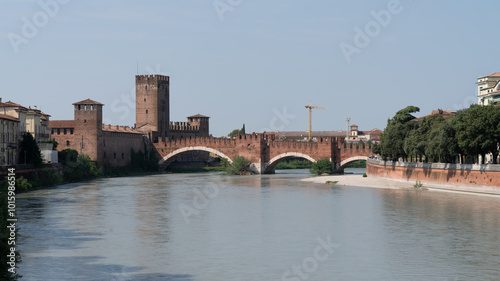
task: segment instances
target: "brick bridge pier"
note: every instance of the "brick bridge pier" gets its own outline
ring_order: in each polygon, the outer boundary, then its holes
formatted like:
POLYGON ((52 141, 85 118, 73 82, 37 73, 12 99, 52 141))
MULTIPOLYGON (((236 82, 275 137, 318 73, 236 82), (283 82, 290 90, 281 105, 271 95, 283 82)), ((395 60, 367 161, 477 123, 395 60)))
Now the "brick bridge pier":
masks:
POLYGON ((277 164, 282 161, 292 158, 302 158, 314 162, 321 158, 328 158, 335 164, 336 172, 343 172, 344 168, 350 163, 359 160, 367 160, 372 154, 372 143, 361 144, 344 142, 344 138, 320 138, 315 142, 305 142, 281 140, 274 139, 274 136, 259 134, 252 134, 250 135, 240 135, 234 139, 222 138, 205 138, 201 137, 176 140, 160 139, 154 145, 160 160, 159 163, 161 170, 165 169, 176 157, 188 152, 197 151, 203 151, 213 153, 231 162, 237 156, 243 156, 251 161, 251 168, 253 172, 263 174, 269 174, 273 173, 277 164))

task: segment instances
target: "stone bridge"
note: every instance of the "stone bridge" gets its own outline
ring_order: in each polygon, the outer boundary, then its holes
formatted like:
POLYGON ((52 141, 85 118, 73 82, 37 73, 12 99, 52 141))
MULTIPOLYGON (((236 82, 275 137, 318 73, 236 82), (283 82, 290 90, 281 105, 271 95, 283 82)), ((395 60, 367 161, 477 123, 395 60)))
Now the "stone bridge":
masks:
POLYGON ((314 142, 309 142, 282 140, 275 139, 273 135, 255 134, 249 135, 240 135, 234 139, 226 138, 203 138, 201 137, 176 140, 160 139, 154 145, 156 149, 159 160, 160 169, 164 169, 179 156, 185 153, 196 151, 203 151, 213 153, 231 162, 237 156, 242 156, 250 160, 252 164, 251 168, 255 173, 267 174, 274 173, 275 166, 280 162, 292 158, 302 158, 314 162, 321 158, 328 158, 334 163, 337 172, 342 172, 349 163, 359 160, 367 160, 372 154, 372 144, 368 143, 362 144, 345 142, 343 138, 320 138, 314 142))

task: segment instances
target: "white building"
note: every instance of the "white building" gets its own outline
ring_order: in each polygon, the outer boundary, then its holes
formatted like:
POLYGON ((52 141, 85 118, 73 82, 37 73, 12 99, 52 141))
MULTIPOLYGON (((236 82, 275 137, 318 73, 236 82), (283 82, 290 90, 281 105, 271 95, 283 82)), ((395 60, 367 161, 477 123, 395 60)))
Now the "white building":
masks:
POLYGON ((500 102, 500 71, 483 77, 478 78, 478 82, 476 83, 478 86, 478 104, 481 105, 495 104, 500 102))
MULTIPOLYGON (((33 108, 20 105, 10 101, 4 103, 0 97, 0 115, 4 116, 4 119, 9 118, 13 120, 17 120, 17 127, 16 125, 17 132, 15 136, 16 142, 16 148, 18 143, 22 138, 23 135, 28 132, 31 133, 37 142, 41 151, 43 159, 47 163, 57 163, 57 161, 54 162, 54 153, 52 150, 52 144, 45 143, 51 139, 50 129, 48 128, 48 124, 50 115, 44 113, 35 107, 33 108)), ((0 166, 2 163, 0 159, 0 166)), ((14 157, 14 162, 16 161, 14 157)), ((8 165, 15 164, 12 163, 8 165)))

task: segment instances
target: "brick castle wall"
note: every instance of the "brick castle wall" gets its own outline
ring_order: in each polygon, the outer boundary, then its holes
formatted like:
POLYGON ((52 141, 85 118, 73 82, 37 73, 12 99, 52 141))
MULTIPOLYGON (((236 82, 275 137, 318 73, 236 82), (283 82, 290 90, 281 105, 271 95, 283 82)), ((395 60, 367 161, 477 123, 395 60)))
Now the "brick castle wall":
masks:
POLYGON ((136 75, 136 127, 139 128, 147 124, 153 125, 158 132, 158 137, 164 137, 168 135, 170 121, 169 118, 169 88, 170 82, 168 76, 158 75, 136 75))

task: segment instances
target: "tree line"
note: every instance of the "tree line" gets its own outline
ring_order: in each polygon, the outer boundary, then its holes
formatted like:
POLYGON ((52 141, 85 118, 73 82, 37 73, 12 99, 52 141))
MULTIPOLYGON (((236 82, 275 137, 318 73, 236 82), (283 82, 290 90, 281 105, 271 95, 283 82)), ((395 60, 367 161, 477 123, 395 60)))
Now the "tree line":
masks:
POLYGON ((415 106, 409 106, 400 110, 387 122, 387 126, 381 136, 380 144, 373 147, 373 152, 381 155, 384 160, 391 159, 395 160, 401 158, 406 161, 436 162, 455 163, 473 162, 478 163, 478 156, 482 156, 480 161, 484 164, 486 154, 492 154, 492 162, 496 165, 499 148, 500 134, 500 107, 494 105, 482 106, 473 104, 469 108, 460 110, 455 114, 445 118, 442 114, 433 114, 417 120, 413 114, 421 110, 415 106))

